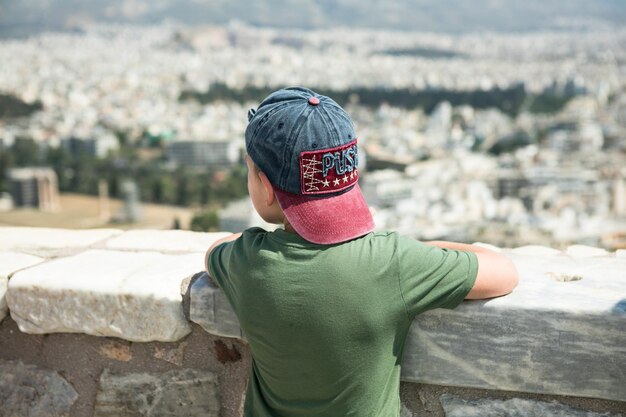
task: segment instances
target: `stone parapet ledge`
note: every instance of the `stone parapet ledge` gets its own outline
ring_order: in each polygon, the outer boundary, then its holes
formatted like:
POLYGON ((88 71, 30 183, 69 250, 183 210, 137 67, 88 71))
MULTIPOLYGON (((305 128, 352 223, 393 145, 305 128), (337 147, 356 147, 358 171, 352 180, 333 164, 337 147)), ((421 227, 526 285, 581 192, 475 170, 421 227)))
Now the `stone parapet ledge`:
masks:
POLYGON ((8 310, 8 306, 6 300, 6 295, 9 275, 23 268, 37 264, 45 260, 39 257, 34 256, 18 252, 10 251, 2 251, 0 254, 0 322, 6 317, 8 310))
POLYGON ((407 380, 437 384, 609 399, 626 401, 626 259, 607 254, 587 256, 598 251, 594 248, 575 247, 564 253, 537 254, 537 248, 532 248, 533 255, 527 255, 526 247, 504 252, 515 262, 520 274, 520 285, 509 295, 489 300, 467 301, 454 311, 444 310, 431 311, 417 318, 412 326, 405 352, 403 377, 407 380))
POLYGON ((224 292, 219 289, 209 277, 207 273, 203 272, 198 274, 192 278, 189 288, 189 309, 187 314, 189 319, 199 325, 207 332, 224 337, 233 337, 245 340, 245 337, 240 327, 238 319, 228 301, 224 292))
POLYGON ((7 300, 12 318, 16 321, 23 332, 34 334, 66 332, 76 332, 99 336, 112 336, 138 342, 157 341, 175 341, 187 335, 191 329, 182 312, 180 284, 183 279, 202 268, 201 256, 196 254, 168 255, 150 251, 137 253, 91 249, 72 256, 52 260, 18 272, 10 279, 7 300))
POLYGON ((102 246, 107 249, 130 251, 157 251, 163 253, 177 254, 180 253, 200 253, 204 256, 208 248, 213 242, 222 237, 230 235, 230 233, 202 233, 179 230, 130 230, 106 240, 102 246))
POLYGON ((77 230, 50 228, 24 227, 0 227, 0 251, 14 251, 46 258, 52 258, 70 255, 81 251, 91 247, 97 247, 112 237, 123 233, 123 230, 113 229, 99 229, 77 230))
MULTIPOLYGON (((574 396, 626 401, 626 252, 609 253, 597 248, 574 246, 562 251, 536 246, 500 250, 514 261, 520 271, 521 283, 512 294, 489 300, 467 301, 455 310, 433 310, 417 317, 410 330, 403 365, 403 380, 438 385, 574 396)), ((98 336, 112 336, 134 342, 177 341, 185 337, 191 328, 188 318, 212 334, 238 338, 243 337, 236 318, 223 293, 210 283, 204 270, 204 252, 222 234, 145 230, 125 232, 113 229, 72 231, 60 229, 0 228, 0 322, 8 312, 22 332, 37 334, 58 333, 82 333, 98 336)))
MULTIPOLYGON (((436 309, 418 316, 411 327, 404 353, 402 379, 406 381, 439 385, 585 397, 626 401, 626 252, 610 253, 598 248, 576 245, 562 252, 548 247, 528 246, 505 250, 480 243, 512 258, 520 273, 520 284, 512 294, 494 299, 466 301, 454 310, 436 309)), ((196 276, 190 287, 190 318, 208 332, 224 336, 241 338, 242 334, 235 315, 222 292, 211 283, 206 274, 196 276)))
POLYGON ((6 316, 7 308, 22 332, 34 334, 59 333, 82 333, 98 336, 111 336, 138 342, 179 340, 190 332, 190 324, 183 314, 181 287, 185 280, 204 268, 204 253, 213 242, 226 234, 220 233, 199 233, 187 231, 168 231, 146 230, 124 232, 120 230, 77 230, 8 227, 0 229, 0 320, 6 316))

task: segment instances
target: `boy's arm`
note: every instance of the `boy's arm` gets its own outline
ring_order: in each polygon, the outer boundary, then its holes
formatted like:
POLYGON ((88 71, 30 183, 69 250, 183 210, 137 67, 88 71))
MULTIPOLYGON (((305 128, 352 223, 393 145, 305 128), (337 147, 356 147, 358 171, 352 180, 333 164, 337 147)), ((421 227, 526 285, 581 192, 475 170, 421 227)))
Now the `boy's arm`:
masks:
POLYGON ((209 272, 208 269, 208 265, 209 257, 211 253, 216 247, 222 243, 233 241, 240 237, 242 234, 241 232, 239 233, 233 234, 219 239, 214 242, 209 248, 206 253, 205 257, 205 261, 204 263, 206 271, 209 272))
POLYGON ((478 273, 474 285, 472 289, 465 298, 468 299, 480 299, 496 297, 510 293, 517 285, 519 281, 518 271, 512 261, 503 255, 485 248, 461 243, 441 241, 422 242, 440 248, 472 252, 477 256, 478 262, 478 273))

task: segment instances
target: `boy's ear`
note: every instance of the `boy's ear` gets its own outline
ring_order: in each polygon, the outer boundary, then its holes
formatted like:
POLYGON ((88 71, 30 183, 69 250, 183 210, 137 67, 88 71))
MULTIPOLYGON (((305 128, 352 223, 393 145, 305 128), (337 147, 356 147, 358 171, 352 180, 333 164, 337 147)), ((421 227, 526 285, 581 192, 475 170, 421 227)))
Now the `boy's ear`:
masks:
POLYGON ((271 183, 263 171, 258 171, 258 175, 262 183, 266 193, 266 202, 267 206, 271 206, 274 202, 276 197, 271 183))

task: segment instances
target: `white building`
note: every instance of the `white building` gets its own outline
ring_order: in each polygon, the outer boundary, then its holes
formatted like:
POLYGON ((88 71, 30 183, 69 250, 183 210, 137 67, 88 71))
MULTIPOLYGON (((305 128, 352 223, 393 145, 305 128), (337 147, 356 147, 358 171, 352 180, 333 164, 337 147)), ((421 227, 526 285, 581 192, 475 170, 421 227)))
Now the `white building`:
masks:
POLYGON ((231 167, 240 161, 241 157, 241 146, 239 142, 234 140, 220 140, 218 141, 177 141, 170 144, 166 151, 167 159, 179 166, 202 167, 210 169, 222 169, 231 167))
POLYGON ((17 207, 34 207, 44 211, 55 211, 59 209, 58 186, 56 173, 50 168, 36 167, 10 169, 8 175, 11 185, 11 193, 14 205, 17 207))

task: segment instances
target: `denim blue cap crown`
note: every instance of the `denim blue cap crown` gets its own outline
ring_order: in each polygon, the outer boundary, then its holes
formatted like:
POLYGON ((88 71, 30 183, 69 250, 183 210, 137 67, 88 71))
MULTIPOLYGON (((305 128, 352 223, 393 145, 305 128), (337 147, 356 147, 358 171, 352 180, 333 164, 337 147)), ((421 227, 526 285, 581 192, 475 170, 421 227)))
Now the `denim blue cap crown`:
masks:
POLYGON ((304 87, 291 87, 276 91, 263 100, 257 109, 248 112, 249 123, 245 133, 247 153, 255 163, 267 176, 272 184, 282 190, 295 194, 318 194, 340 190, 343 183, 347 187, 353 185, 356 180, 356 167, 358 160, 356 153, 355 134, 351 117, 333 100, 304 87), (316 161, 315 175, 307 176, 305 163, 308 157, 316 161), (308 101, 312 97, 317 97, 319 104, 315 99, 308 101))

